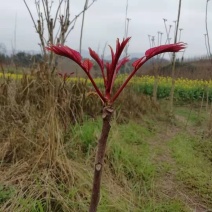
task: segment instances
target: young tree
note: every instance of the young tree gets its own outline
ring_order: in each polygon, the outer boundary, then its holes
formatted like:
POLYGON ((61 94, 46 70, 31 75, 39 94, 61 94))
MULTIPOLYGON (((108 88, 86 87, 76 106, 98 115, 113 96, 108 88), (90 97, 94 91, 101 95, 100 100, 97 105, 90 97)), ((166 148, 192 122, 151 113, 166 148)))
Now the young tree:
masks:
POLYGON ((111 126, 110 125, 111 118, 113 113, 113 104, 130 80, 144 63, 156 55, 166 52, 177 52, 185 48, 185 44, 181 43, 162 45, 157 47, 151 48, 145 52, 145 56, 144 56, 137 60, 132 64, 132 71, 117 91, 113 91, 115 81, 117 74, 121 67, 129 61, 128 57, 120 58, 121 54, 128 43, 130 39, 129 37, 120 42, 117 38, 116 48, 115 52, 110 46, 111 54, 111 62, 107 62, 103 61, 96 52, 89 48, 90 55, 97 63, 101 71, 104 84, 104 91, 100 90, 94 80, 90 72, 93 65, 89 59, 82 60, 80 53, 66 46, 60 45, 51 45, 46 49, 57 54, 68 58, 72 60, 78 64, 84 71, 87 75, 91 82, 99 97, 103 103, 103 109, 102 118, 103 122, 101 135, 98 143, 98 147, 96 155, 96 159, 94 169, 94 174, 92 195, 91 200, 89 212, 96 212, 99 201, 100 195, 100 189, 102 173, 104 158, 106 147, 107 140, 111 126))

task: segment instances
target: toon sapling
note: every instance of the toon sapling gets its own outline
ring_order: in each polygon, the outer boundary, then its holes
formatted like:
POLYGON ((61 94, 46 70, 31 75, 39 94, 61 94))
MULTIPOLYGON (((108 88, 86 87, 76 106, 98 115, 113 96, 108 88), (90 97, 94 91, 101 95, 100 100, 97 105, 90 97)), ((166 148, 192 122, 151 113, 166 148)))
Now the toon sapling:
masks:
POLYGON ((55 53, 68 58, 76 62, 84 71, 87 75, 91 82, 96 92, 103 103, 103 109, 102 116, 103 122, 102 129, 97 149, 94 170, 93 187, 90 206, 89 212, 93 212, 97 211, 97 207, 99 202, 101 180, 102 172, 107 141, 110 129, 111 128, 110 123, 113 112, 113 104, 130 80, 144 63, 156 55, 167 52, 178 52, 186 47, 185 43, 180 43, 164 45, 148 49, 145 53, 145 55, 137 60, 132 64, 132 71, 120 87, 114 92, 112 92, 114 87, 115 80, 120 69, 124 65, 129 61, 129 57, 124 57, 120 59, 121 54, 128 43, 130 39, 130 36, 121 42, 117 39, 115 52, 110 45, 111 57, 111 62, 106 62, 102 59, 99 56, 95 51, 89 48, 89 52, 91 56, 96 62, 100 68, 104 84, 104 91, 101 90, 96 84, 94 79, 90 73, 93 63, 88 59, 83 60, 80 53, 66 46, 60 45, 51 45, 46 49, 55 53))

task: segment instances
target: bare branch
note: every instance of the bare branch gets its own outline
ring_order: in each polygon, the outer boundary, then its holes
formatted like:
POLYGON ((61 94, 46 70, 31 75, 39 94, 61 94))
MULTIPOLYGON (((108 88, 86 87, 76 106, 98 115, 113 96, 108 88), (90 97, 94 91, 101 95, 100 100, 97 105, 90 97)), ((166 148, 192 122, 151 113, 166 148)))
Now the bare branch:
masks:
POLYGON ((83 32, 84 25, 85 11, 87 10, 88 0, 85 0, 85 3, 83 13, 82 22, 81 27, 80 40, 80 44, 79 51, 81 55, 82 46, 82 42, 83 32))
MULTIPOLYGON (((75 16, 75 18, 73 18, 70 22, 70 26, 73 22, 73 25, 67 33, 65 37, 65 41, 72 30, 73 30, 78 17, 84 12, 84 8, 82 11, 75 16)), ((88 9, 98 0, 94 0, 87 6, 87 10, 88 9)))
POLYGON ((56 10, 54 14, 50 14, 54 11, 52 10, 54 1, 52 0, 34 0, 37 14, 36 20, 33 16, 32 12, 29 7, 26 0, 23 0, 24 3, 29 13, 32 20, 37 33, 38 33, 40 41, 39 45, 42 50, 43 56, 44 54, 44 59, 48 62, 51 67, 55 61, 55 59, 53 55, 53 53, 47 54, 46 48, 45 47, 49 44, 59 43, 64 44, 69 34, 73 29, 76 23, 78 17, 89 8, 91 7, 96 0, 93 0, 88 6, 88 4, 89 0, 86 0, 87 4, 87 5, 85 5, 82 11, 70 21, 70 0, 58 0, 57 6, 56 10), (59 22, 59 25, 56 23, 59 22), (47 33, 45 31, 46 29, 47 33))
POLYGON ((64 0, 61 0, 59 3, 55 16, 54 24, 53 27, 55 28, 56 23, 58 15, 59 12, 62 4, 64 0))
POLYGON ((37 26, 32 14, 28 6, 28 5, 25 0, 23 0, 26 7, 28 11, 33 22, 35 28, 38 33, 38 31, 37 26))
POLYGON ((42 0, 43 10, 44 8, 44 14, 47 21, 49 20, 48 17, 46 9, 46 6, 44 0, 42 0))
POLYGON ((208 57, 209 55, 208 47, 207 38, 207 34, 204 34, 205 39, 205 43, 207 54, 208 57))

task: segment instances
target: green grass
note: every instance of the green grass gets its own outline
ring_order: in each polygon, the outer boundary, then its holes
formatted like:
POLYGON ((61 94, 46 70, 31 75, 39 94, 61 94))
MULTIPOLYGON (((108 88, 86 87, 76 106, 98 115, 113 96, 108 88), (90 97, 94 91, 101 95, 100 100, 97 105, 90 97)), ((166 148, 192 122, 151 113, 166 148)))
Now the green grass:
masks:
POLYGON ((100 137, 101 127, 101 119, 96 119, 98 120, 88 120, 86 121, 82 124, 71 125, 69 131, 64 135, 64 139, 67 144, 68 152, 69 152, 69 156, 73 159, 79 158, 79 156, 83 157, 88 156, 96 145, 98 141, 99 135, 100 137), (74 142, 70 142, 71 139, 74 142))
POLYGON ((36 212, 43 212, 47 211, 47 209, 45 205, 45 202, 43 202, 40 200, 35 200, 32 198, 25 197, 27 198, 22 198, 18 200, 19 204, 20 205, 21 205, 21 210, 20 209, 20 208, 17 208, 17 211, 25 211, 36 212))
POLYGON ((193 107, 195 106, 189 106, 187 107, 179 107, 175 108, 175 114, 179 116, 184 117, 184 119, 186 123, 194 126, 198 126, 202 124, 206 121, 208 116, 207 113, 204 108, 200 111, 201 110, 193 107))
POLYGON ((195 194, 195 193, 199 195, 205 203, 212 205, 212 177, 211 179, 212 167, 210 161, 205 158, 201 151, 196 148, 198 141, 197 139, 185 134, 181 134, 176 137, 170 142, 170 146, 172 150, 173 157, 174 157, 177 163, 177 168, 178 172, 177 174, 178 180, 184 183, 191 193, 195 194))
POLYGON ((134 186, 136 186, 136 183, 143 184, 149 183, 149 179, 153 177, 155 173, 155 168, 151 160, 151 153, 147 139, 153 134, 145 128, 135 123, 131 122, 124 125, 120 125, 117 130, 112 131, 111 136, 109 143, 109 159, 115 172, 119 175, 125 176, 125 177, 133 182, 135 182, 134 186))
MULTIPOLYGON (((146 212, 156 211, 160 212, 167 211, 188 211, 183 203, 177 199, 155 199, 151 196, 155 193, 154 184, 158 174, 158 169, 162 172, 166 172, 170 170, 170 164, 164 162, 158 168, 153 160, 153 150, 148 141, 155 138, 156 134, 155 130, 150 129, 148 125, 139 124, 131 120, 128 124, 120 124, 118 126, 115 122, 111 122, 112 126, 108 141, 108 145, 106 153, 106 163, 105 172, 111 174, 103 180, 101 195, 102 195, 99 207, 99 211, 107 212, 114 211, 120 212, 123 211, 148 211, 146 212), (108 184, 108 181, 112 181, 114 187, 108 184), (120 191, 116 191, 117 188, 120 191)), ((70 138, 74 139, 75 142, 71 144, 72 154, 80 155, 82 152, 85 159, 93 152, 100 133, 101 125, 101 120, 95 121, 90 120, 81 125, 76 125, 72 130, 70 138)), ((83 212, 85 206, 78 206, 83 212)), ((75 190, 75 196, 79 191, 75 190)), ((156 126, 152 126, 153 129, 156 126)))
POLYGON ((0 185, 0 204, 1 204, 5 202, 9 199, 10 199, 13 194, 14 194, 14 189, 0 185))
POLYGON ((188 208, 184 205, 183 206, 182 202, 175 200, 165 200, 167 201, 149 203, 142 211, 147 212, 189 212, 188 208))
POLYGON ((212 164, 212 143, 210 139, 202 139, 198 140, 195 144, 195 149, 198 149, 196 150, 201 151, 205 158, 207 158, 212 164))

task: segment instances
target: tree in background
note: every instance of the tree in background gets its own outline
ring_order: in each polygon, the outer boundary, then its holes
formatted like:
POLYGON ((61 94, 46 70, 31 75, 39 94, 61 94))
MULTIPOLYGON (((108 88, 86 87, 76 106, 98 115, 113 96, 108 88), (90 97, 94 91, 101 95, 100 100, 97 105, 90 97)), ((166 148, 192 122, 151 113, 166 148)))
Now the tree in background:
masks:
POLYGON ((205 20, 206 34, 204 34, 205 36, 205 42, 207 54, 208 57, 211 61, 212 64, 212 55, 210 46, 210 42, 208 28, 208 4, 210 0, 206 0, 206 7, 205 20))
POLYGON ((32 20, 37 34, 38 34, 41 43, 39 43, 44 60, 49 63, 47 64, 54 69, 56 65, 56 61, 53 53, 47 54, 46 46, 50 44, 52 45, 59 44, 64 45, 70 32, 74 29, 77 19, 81 14, 84 14, 85 10, 89 9, 93 4, 97 0, 92 0, 91 4, 86 3, 87 6, 78 14, 72 19, 70 19, 70 0, 59 0, 55 1, 49 0, 35 0, 35 5, 37 13, 37 17, 33 16, 32 11, 29 7, 29 4, 24 0, 23 0, 32 20), (53 10, 53 5, 57 3, 56 9, 53 10))
MULTIPOLYGON (((170 113, 173 114, 173 110, 174 98, 175 82, 175 68, 176 60, 176 56, 175 52, 173 52, 172 57, 172 70, 171 74, 172 80, 172 84, 170 94, 170 113)), ((179 0, 178 12, 176 24, 175 31, 174 41, 175 45, 177 43, 178 33, 179 24, 180 18, 181 8, 181 4, 182 0, 179 0)))
POLYGON ((0 64, 3 64, 8 63, 9 59, 9 58, 6 54, 7 51, 6 48, 5 44, 1 43, 0 44, 0 64))
POLYGON ((12 56, 12 58, 15 64, 18 66, 24 67, 28 67, 32 65, 32 63, 37 63, 41 61, 42 60, 42 56, 39 54, 31 54, 21 51, 22 52, 18 52, 12 56))

